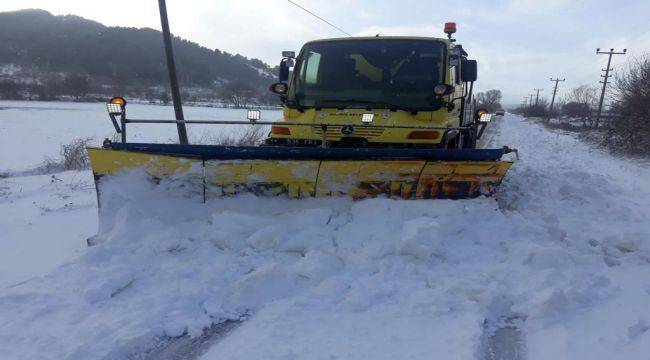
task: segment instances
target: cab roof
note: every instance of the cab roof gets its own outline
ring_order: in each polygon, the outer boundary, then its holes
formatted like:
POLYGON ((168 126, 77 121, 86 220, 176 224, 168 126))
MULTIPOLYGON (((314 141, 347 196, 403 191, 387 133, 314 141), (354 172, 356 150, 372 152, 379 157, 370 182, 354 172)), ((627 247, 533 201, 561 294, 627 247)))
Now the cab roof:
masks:
POLYGON ((380 36, 370 36, 348 37, 330 38, 320 39, 309 41, 305 44, 334 41, 346 41, 369 40, 384 40, 388 39, 395 40, 424 40, 439 41, 444 43, 449 46, 451 43, 448 39, 442 38, 431 37, 415 36, 380 36))

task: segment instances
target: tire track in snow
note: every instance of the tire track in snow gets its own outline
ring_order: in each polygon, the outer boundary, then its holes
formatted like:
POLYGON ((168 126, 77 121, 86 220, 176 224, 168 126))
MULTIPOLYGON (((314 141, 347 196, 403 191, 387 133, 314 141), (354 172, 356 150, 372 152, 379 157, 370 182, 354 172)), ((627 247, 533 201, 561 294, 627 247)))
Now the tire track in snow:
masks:
POLYGON ((482 355, 481 360, 527 360, 525 337, 522 328, 526 317, 518 313, 507 316, 503 316, 497 319, 496 324, 486 319, 483 328, 482 355))
MULTIPOLYGON (((523 327, 526 319, 525 315, 511 311, 512 302, 504 296, 493 301, 483 322, 481 343, 479 348, 477 358, 480 360, 527 360, 527 352, 523 327)), ((498 148, 507 144, 498 144, 501 123, 505 121, 505 117, 500 117, 492 122, 487 128, 482 138, 479 142, 479 148, 498 148)), ((495 196, 500 209, 503 211, 507 209, 507 204, 500 196, 498 191, 495 196)))
POLYGON ((140 343, 141 339, 136 339, 136 343, 123 349, 115 351, 103 358, 103 360, 119 360, 123 359, 132 360, 189 360, 198 359, 211 347, 227 336, 233 331, 243 324, 247 318, 240 320, 228 320, 224 322, 216 324, 212 324, 209 328, 204 329, 202 335, 193 337, 186 333, 186 334, 176 337, 162 336, 154 339, 148 343, 144 344, 140 343))
POLYGON ((483 323, 481 342, 477 358, 480 360, 527 360, 527 350, 525 340, 525 335, 523 329, 526 318, 524 314, 518 313, 511 310, 513 306, 513 301, 506 296, 502 296, 494 299, 488 307, 488 313, 483 323))

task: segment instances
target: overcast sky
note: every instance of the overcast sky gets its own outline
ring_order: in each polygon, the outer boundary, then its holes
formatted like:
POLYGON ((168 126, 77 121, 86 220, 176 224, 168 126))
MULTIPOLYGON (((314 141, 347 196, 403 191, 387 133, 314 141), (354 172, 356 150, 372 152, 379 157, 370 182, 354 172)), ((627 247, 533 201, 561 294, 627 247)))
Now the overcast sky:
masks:
MULTIPOLYGON (((614 57, 613 66, 619 70, 626 59, 650 52, 650 0, 513 0, 449 1, 294 0, 353 35, 404 35, 443 36, 442 29, 445 20, 458 22, 457 40, 479 63, 479 89, 499 88, 503 91, 505 104, 518 103, 535 88, 544 88, 542 95, 548 96, 552 92, 550 77, 565 77, 567 81, 561 84, 561 92, 581 84, 597 85, 599 72, 606 64, 607 56, 595 54, 596 48, 628 49, 628 55, 614 57)), ((172 33, 205 46, 261 59, 273 65, 277 64, 282 50, 298 50, 304 42, 311 39, 342 36, 339 32, 292 5, 287 0, 167 0, 172 33)), ((74 14, 109 25, 160 28, 157 0, 1 0, 0 11, 34 8, 45 9, 57 15, 74 14)))

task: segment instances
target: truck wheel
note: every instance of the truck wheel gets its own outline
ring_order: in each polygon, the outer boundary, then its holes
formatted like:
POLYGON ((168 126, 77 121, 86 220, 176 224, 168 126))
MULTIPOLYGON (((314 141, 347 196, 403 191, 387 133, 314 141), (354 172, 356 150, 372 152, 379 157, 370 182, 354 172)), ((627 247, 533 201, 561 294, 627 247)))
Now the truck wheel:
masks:
POLYGON ((454 137, 448 140, 446 147, 448 149, 456 149, 461 148, 462 144, 462 138, 460 134, 459 134, 454 137))

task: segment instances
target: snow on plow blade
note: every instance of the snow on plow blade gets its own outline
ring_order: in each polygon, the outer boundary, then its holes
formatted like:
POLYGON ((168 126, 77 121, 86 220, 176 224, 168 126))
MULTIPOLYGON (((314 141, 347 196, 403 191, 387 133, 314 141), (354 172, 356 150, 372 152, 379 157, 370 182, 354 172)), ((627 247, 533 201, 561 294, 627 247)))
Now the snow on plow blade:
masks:
POLYGON ((182 179, 186 193, 199 195, 206 199, 248 193, 265 196, 284 195, 292 198, 346 196, 356 199, 380 196, 407 199, 460 199, 492 194, 500 184, 512 162, 499 160, 510 149, 464 149, 460 150, 426 149, 316 148, 276 147, 242 147, 199 145, 113 143, 103 148, 88 148, 98 191, 105 176, 114 176, 132 169, 142 169, 152 179, 158 182, 165 179, 182 179))

